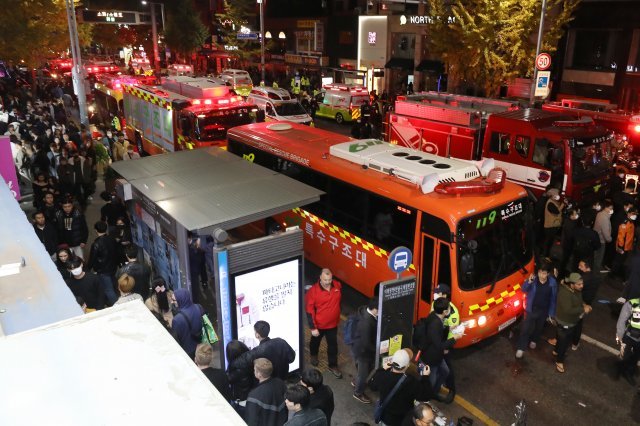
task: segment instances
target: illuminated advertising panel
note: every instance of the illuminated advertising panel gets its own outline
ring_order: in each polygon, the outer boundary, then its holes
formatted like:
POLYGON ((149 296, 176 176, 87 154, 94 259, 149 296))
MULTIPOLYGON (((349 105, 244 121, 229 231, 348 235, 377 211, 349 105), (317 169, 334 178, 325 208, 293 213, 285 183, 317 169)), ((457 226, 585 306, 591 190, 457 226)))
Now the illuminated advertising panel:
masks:
POLYGON ((250 349, 258 345, 259 341, 255 338, 254 325, 259 320, 267 321, 270 325, 270 332, 269 337, 279 337, 287 341, 296 352, 296 359, 289 366, 289 373, 299 369, 302 354, 301 323, 301 304, 302 300, 301 283, 302 260, 300 256, 256 269, 242 272, 232 276, 232 283, 231 306, 235 306, 231 311, 233 319, 233 332, 237 339, 245 343, 250 349))

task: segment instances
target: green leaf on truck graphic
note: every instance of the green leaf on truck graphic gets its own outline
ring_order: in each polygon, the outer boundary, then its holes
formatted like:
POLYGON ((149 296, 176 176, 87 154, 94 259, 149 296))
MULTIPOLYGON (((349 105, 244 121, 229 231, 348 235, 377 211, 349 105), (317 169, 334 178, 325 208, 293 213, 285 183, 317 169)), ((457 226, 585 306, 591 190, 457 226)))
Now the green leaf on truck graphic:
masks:
POLYGON ((366 141, 363 141, 349 145, 349 152, 358 152, 362 151, 366 149, 370 146, 380 145, 384 143, 383 142, 379 140, 370 140, 366 141))

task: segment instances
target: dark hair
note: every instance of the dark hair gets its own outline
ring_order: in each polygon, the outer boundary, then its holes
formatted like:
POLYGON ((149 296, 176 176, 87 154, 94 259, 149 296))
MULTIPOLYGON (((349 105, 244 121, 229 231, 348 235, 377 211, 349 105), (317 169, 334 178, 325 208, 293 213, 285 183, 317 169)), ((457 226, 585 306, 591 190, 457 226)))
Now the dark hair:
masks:
POLYGON ((550 273, 553 272, 553 265, 551 261, 549 260, 545 260, 541 261, 537 268, 537 271, 545 271, 550 273))
POLYGON ((168 312, 170 309, 167 293, 168 289, 169 290, 165 280, 161 277, 156 277, 152 282, 151 286, 152 292, 151 294, 156 296, 156 299, 159 307, 162 312, 168 312), (165 287, 165 292, 157 292, 154 290, 156 286, 165 287))
POLYGON ((322 386, 323 382, 323 375, 318 369, 314 368, 311 368, 304 370, 301 376, 301 381, 316 391, 322 386))
POLYGON ((591 269, 592 265, 590 260, 585 258, 586 259, 580 259, 579 262, 583 262, 587 268, 591 269))
POLYGON ((38 211, 33 212, 31 216, 33 220, 34 219, 36 218, 36 215, 40 214, 44 215, 43 211, 38 210, 38 211))
POLYGON ((232 362, 243 354, 249 351, 249 348, 242 342, 238 340, 232 340, 227 344, 226 351, 227 359, 230 363, 232 362))
POLYGON ((259 334, 262 338, 265 338, 269 336, 270 328, 270 327, 269 323, 263 320, 258 320, 254 325, 254 331, 259 334))
POLYGON ((83 261, 80 257, 76 256, 72 257, 74 258, 69 257, 71 258, 67 261, 67 267, 69 270, 78 268, 79 267, 83 265, 83 261))
POLYGON ((102 221, 98 221, 94 224, 94 228, 97 232, 102 233, 106 233, 108 228, 108 226, 106 222, 102 221))
POLYGON ((135 244, 131 244, 125 249, 125 253, 128 259, 137 259, 138 255, 138 246, 135 244))
POLYGON ((304 409, 308 406, 310 402, 310 393, 308 389, 304 386, 299 384, 295 384, 288 387, 284 395, 285 399, 295 404, 300 404, 304 409))
POLYGON ((450 308, 450 303, 448 299, 444 297, 439 297, 441 298, 436 299, 433 304, 433 309, 436 314, 441 314, 445 311, 450 308))
POLYGON ((375 297, 371 297, 373 298, 369 299, 367 306, 369 310, 377 309, 379 305, 378 300, 379 299, 375 297))
POLYGON ((604 208, 608 208, 613 207, 614 204, 613 203, 611 199, 606 199, 604 203, 604 208))
POLYGON ((111 200, 111 194, 107 191, 102 191, 100 194, 100 198, 105 201, 107 202, 111 200))

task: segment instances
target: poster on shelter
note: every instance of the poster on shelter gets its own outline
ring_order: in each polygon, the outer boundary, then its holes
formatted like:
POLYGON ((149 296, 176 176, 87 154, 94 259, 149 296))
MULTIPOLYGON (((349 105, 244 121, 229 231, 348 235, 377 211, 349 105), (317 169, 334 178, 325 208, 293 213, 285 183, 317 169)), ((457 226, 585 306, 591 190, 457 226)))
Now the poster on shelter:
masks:
POLYGON ((416 278, 415 276, 381 283, 380 288, 377 336, 378 348, 378 356, 376 360, 376 367, 382 364, 398 350, 405 347, 410 347, 412 338, 416 291, 416 278))

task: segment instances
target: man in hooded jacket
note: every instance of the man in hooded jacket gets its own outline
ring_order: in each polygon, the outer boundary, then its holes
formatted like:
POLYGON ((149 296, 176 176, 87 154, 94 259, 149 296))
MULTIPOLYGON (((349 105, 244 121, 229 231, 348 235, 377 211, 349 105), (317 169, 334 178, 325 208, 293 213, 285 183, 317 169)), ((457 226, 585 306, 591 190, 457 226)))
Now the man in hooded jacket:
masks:
POLYGON ((192 303, 190 292, 186 289, 182 288, 176 290, 174 293, 179 310, 178 314, 174 316, 172 323, 172 329, 179 344, 191 358, 194 358, 197 345, 201 342, 202 328, 202 317, 204 310, 201 305, 192 303))

